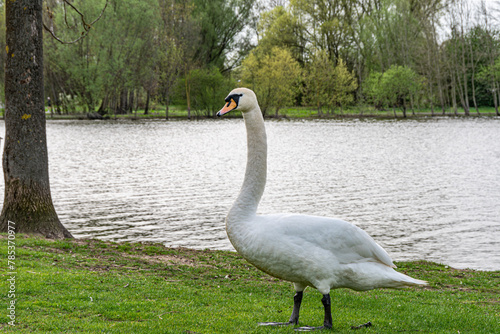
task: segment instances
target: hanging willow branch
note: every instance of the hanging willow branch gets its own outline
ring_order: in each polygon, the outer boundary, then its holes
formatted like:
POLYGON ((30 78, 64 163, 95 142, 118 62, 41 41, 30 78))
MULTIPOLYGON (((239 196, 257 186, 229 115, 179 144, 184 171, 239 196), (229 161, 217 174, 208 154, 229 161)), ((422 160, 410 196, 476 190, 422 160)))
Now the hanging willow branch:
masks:
MULTIPOLYGON (((95 23, 100 20, 104 12, 107 7, 109 0, 106 0, 105 6, 104 6, 99 15, 95 20, 89 23, 86 22, 84 14, 79 11, 76 7, 67 0, 63 0, 64 8, 64 18, 67 26, 71 28, 68 23, 67 18, 67 14, 66 5, 70 6, 81 18, 82 24, 84 31, 82 31, 80 37, 72 41, 64 41, 55 35, 52 24, 50 28, 44 23, 43 25, 44 29, 50 33, 54 39, 58 41, 63 44, 72 44, 77 42, 87 36, 90 30, 95 23)), ((53 16, 48 7, 47 9, 49 14, 49 18, 52 23, 53 16)))

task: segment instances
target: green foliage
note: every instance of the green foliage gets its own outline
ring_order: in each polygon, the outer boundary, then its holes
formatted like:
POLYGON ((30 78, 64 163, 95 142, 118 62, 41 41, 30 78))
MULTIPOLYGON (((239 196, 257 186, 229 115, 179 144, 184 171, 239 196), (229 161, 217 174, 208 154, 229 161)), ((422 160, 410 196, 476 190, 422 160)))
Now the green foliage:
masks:
POLYGON ((208 66, 214 66, 220 69, 227 68, 232 68, 238 65, 242 57, 247 54, 251 46, 250 41, 251 35, 247 34, 240 34, 253 19, 253 7, 256 0, 193 0, 194 7, 193 16, 194 20, 198 23, 200 31, 199 42, 196 48, 195 57, 203 67, 208 66), (230 55, 231 51, 234 54, 236 50, 236 54, 230 55))
POLYGON ((372 71, 364 82, 362 87, 363 93, 366 99, 366 102, 379 108, 383 105, 383 98, 380 91, 380 85, 381 79, 383 74, 380 72, 372 71))
POLYGON ((493 64, 490 64, 482 67, 479 72, 477 77, 480 80, 491 85, 490 89, 494 89, 494 85, 491 83, 500 82, 500 57, 498 57, 493 64))
MULTIPOLYGON (((209 68, 192 70, 190 77, 192 107, 199 115, 203 114, 204 116, 211 117, 215 117, 216 113, 220 109, 227 94, 230 91, 235 87, 235 82, 230 78, 228 78, 221 74, 217 68, 213 67, 209 68)), ((186 78, 183 78, 179 81, 177 90, 178 92, 177 99, 185 99, 185 82, 186 78)))
MULTIPOLYGON (((173 87, 181 76, 189 78, 193 70, 200 69, 200 73, 211 72, 213 67, 222 72, 237 65, 250 46, 249 36, 239 35, 253 18, 252 11, 254 0, 219 0, 215 1, 199 0, 180 1, 176 0, 125 0, 109 2, 101 20, 94 25, 87 36, 74 44, 64 45, 54 40, 48 33, 45 37, 46 71, 46 92, 58 109, 66 112, 84 109, 91 112, 99 108, 101 112, 125 113, 149 103, 150 98, 169 102, 173 87)), ((56 35, 63 40, 74 40, 82 30, 81 18, 77 12, 57 1, 49 1, 47 22, 53 27, 56 35)), ((72 3, 84 16, 89 23, 101 12, 106 0, 77 0, 72 3)))
POLYGON ((353 92, 358 88, 357 80, 355 76, 354 71, 349 72, 346 65, 342 59, 339 59, 338 63, 334 70, 334 84, 332 94, 330 98, 330 103, 335 106, 339 106, 342 108, 343 106, 351 104, 354 100, 353 92))
POLYGON ((404 66, 391 66, 381 77, 377 92, 381 99, 390 106, 402 107, 404 111, 406 110, 411 98, 417 94, 423 85, 421 77, 416 74, 412 69, 404 66))
POLYGON ((328 105, 330 95, 334 79, 334 67, 327 54, 323 49, 314 54, 310 62, 306 64, 304 72, 304 85, 303 89, 304 95, 303 103, 313 105, 320 113, 323 106, 328 105))
POLYGON ((321 108, 325 106, 332 108, 339 106, 341 107, 350 104, 354 101, 353 93, 357 88, 357 81, 353 72, 349 72, 343 60, 339 59, 337 66, 334 65, 325 51, 319 50, 312 58, 310 62, 306 65, 304 73, 304 102, 312 104, 321 112, 321 108))
MULTIPOLYGON (((108 98, 117 99, 122 91, 138 87, 144 86, 150 89, 154 79, 153 64, 156 54, 156 50, 153 46, 153 27, 158 24, 158 17, 154 9, 155 0, 138 1, 134 0, 126 0, 112 3, 106 10, 103 17, 86 37, 75 44, 63 45, 56 41, 48 34, 45 39, 45 51, 47 55, 48 91, 55 104, 68 102, 67 96, 74 96, 79 100, 78 104, 86 106, 88 111, 94 111, 101 101, 108 98)), ((68 16, 64 15, 63 7, 55 7, 54 12, 54 30, 64 40, 74 39, 75 31, 79 31, 76 23, 79 19, 78 15, 68 10, 68 16), (67 26, 67 21, 74 25, 67 26)), ((106 1, 101 1, 75 1, 74 5, 87 17, 96 17, 106 1)))
POLYGON ((278 116, 278 109, 295 104, 295 98, 299 91, 299 82, 301 75, 301 69, 298 63, 287 49, 274 47, 269 54, 265 54, 259 49, 254 50, 242 63, 242 70, 241 74, 242 84, 249 87, 255 91, 258 97, 260 105, 264 114, 265 114, 268 108, 275 107, 275 116, 278 116))
POLYGON ((264 53, 271 53, 272 48, 275 47, 285 48, 289 50, 294 58, 300 63, 304 64, 304 50, 305 52, 304 40, 302 37, 304 27, 301 26, 297 16, 295 16, 284 8, 283 6, 278 6, 271 10, 263 13, 259 21, 257 31, 262 38, 259 41, 259 49, 264 53))
POLYGON ((294 0, 290 2, 290 10, 301 23, 302 30, 300 34, 305 40, 302 45, 311 45, 309 50, 323 50, 327 52, 330 59, 344 59, 351 63, 351 58, 349 54, 355 35, 354 27, 357 14, 354 8, 359 7, 358 2, 351 0, 347 1, 343 0, 294 0))

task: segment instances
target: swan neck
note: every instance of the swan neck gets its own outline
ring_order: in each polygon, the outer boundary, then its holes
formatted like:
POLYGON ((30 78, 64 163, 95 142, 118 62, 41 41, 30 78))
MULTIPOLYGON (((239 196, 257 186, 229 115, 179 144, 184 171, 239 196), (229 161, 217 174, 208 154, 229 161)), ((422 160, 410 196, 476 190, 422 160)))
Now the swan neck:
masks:
POLYGON ((247 135, 247 162, 244 180, 241 190, 228 215, 228 222, 245 220, 256 215, 258 205, 265 189, 267 169, 267 140, 263 116, 258 106, 252 110, 243 113, 247 135))

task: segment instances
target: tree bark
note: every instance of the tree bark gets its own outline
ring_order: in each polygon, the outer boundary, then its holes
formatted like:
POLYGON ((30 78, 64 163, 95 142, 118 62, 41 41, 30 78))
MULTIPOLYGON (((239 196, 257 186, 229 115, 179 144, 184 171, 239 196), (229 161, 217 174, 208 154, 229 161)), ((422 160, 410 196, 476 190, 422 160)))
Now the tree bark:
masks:
MULTIPOLYGON (((187 106, 187 115, 188 119, 191 119, 191 108, 190 93, 190 89, 191 89, 189 80, 190 78, 190 71, 186 69, 185 88, 186 92, 187 106)), ((187 69, 187 64, 186 67, 187 69)))
POLYGON ((454 71, 452 68, 453 73, 452 71, 451 77, 452 75, 451 86, 451 90, 452 106, 455 116, 459 115, 458 114, 457 109, 456 90, 456 83, 454 71))
POLYGON ((3 208, 0 217, 0 232, 6 232, 10 221, 15 223, 15 232, 20 233, 40 234, 50 238, 71 238, 72 236, 60 222, 54 208, 51 197, 49 179, 44 105, 43 76, 42 0, 18 0, 6 2, 6 31, 7 57, 5 71, 5 97, 6 101, 5 120, 6 134, 3 159, 5 190, 3 208))
POLYGON ((496 82, 495 82, 494 86, 495 88, 493 92, 494 104, 495 108, 496 116, 500 116, 499 108, 498 105, 500 101, 500 95, 499 88, 496 82))
POLYGON ((145 92, 147 93, 146 102, 145 106, 144 115, 147 115, 149 113, 149 109, 150 95, 150 91, 148 90, 145 92))
POLYGON ((167 89, 166 91, 166 103, 165 116, 165 120, 168 120, 169 118, 169 102, 170 104, 169 93, 167 89))

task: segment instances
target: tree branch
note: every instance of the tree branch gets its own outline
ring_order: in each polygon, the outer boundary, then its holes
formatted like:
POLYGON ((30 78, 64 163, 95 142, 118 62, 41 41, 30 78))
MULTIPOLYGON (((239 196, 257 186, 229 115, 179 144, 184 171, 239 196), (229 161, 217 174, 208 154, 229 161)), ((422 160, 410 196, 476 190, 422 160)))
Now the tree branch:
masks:
MULTIPOLYGON (((99 15, 96 19, 89 24, 85 21, 85 17, 83 13, 82 13, 73 5, 67 0, 63 0, 64 6, 67 4, 76 12, 79 14, 81 19, 84 30, 81 34, 81 36, 76 39, 72 41, 64 41, 55 35, 53 28, 49 28, 44 22, 43 25, 44 29, 50 33, 54 39, 63 44, 73 44, 86 37, 89 32, 91 27, 99 20, 100 20, 104 12, 107 7, 109 0, 106 0, 105 6, 104 6, 99 15)), ((65 21, 69 28, 69 26, 66 17, 66 9, 64 10, 65 16, 65 21)), ((52 21, 52 17, 50 14, 50 18, 52 21)))

